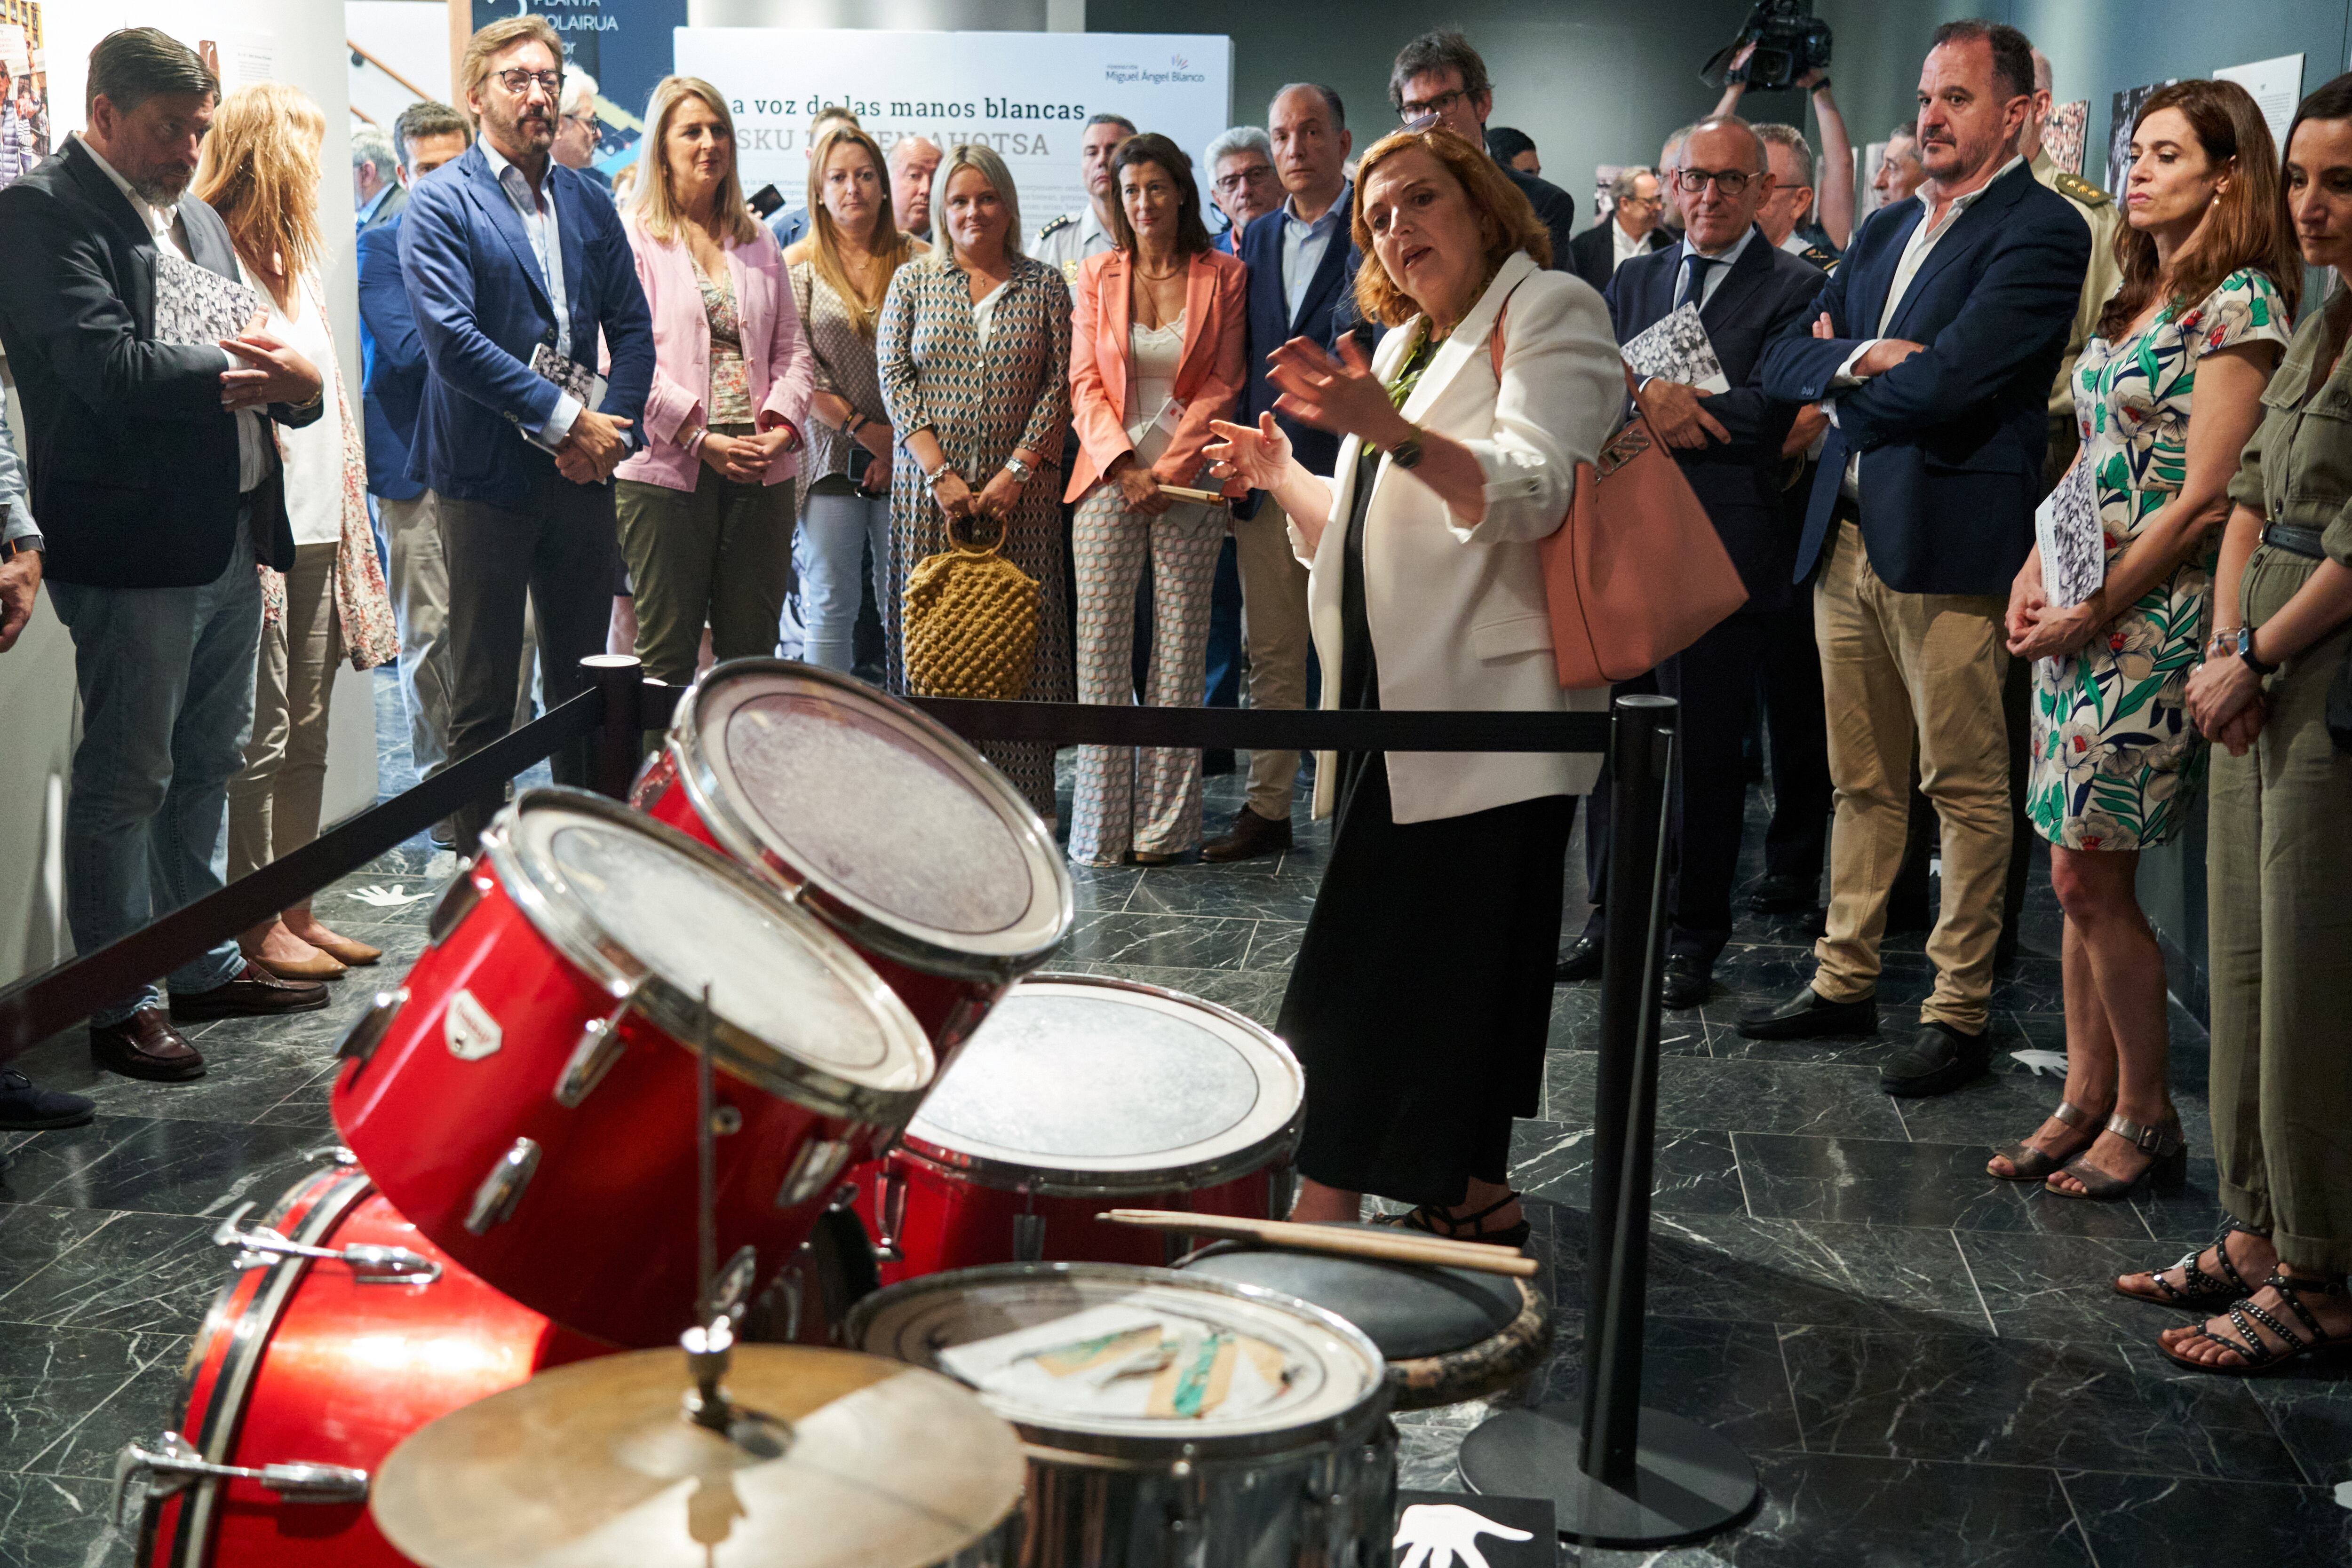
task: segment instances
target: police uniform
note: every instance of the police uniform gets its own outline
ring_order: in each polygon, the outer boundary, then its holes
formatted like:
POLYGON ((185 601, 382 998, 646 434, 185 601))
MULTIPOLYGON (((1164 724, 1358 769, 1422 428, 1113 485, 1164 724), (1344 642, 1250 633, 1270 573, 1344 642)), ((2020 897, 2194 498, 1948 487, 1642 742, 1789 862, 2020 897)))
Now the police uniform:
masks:
POLYGON ((2110 194, 2082 177, 2057 167, 2046 150, 2037 151, 2029 167, 2034 177, 2074 205, 2091 230, 2092 254, 2077 310, 2069 332, 2065 353, 2049 400, 2049 434, 2045 458, 2045 490, 2052 487, 2071 464, 2079 442, 2071 382, 2078 356, 2096 329, 2098 319, 2122 280, 2113 242, 2122 218, 2110 194))
POLYGON ((1057 267, 1067 284, 1075 287, 1078 265, 1087 257, 1115 249, 1115 242, 1091 203, 1080 212, 1062 214, 1042 226, 1028 248, 1031 258, 1057 267))
POLYGON ((1803 230, 1796 230, 1783 239, 1778 248, 1795 256, 1826 274, 1832 272, 1842 258, 1837 250, 1817 240, 1809 237, 1803 230))

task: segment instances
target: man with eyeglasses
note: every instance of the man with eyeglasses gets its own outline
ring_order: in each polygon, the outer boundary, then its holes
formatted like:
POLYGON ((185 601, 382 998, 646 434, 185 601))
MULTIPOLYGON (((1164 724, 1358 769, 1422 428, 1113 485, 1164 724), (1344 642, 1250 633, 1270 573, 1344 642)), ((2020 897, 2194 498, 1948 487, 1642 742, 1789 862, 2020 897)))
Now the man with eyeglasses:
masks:
POLYGON ((1251 221, 1280 206, 1284 193, 1274 166, 1272 143, 1263 128, 1237 125, 1219 134, 1207 148, 1204 162, 1211 173, 1211 199, 1230 225, 1216 241, 1216 247, 1238 257, 1241 239, 1251 221))
MULTIPOLYGON (((1484 60, 1461 31, 1446 27, 1423 34, 1408 43, 1395 57, 1388 88, 1392 107, 1410 130, 1443 124, 1482 150, 1486 148, 1485 124, 1493 109, 1493 92, 1484 60)), ((1505 162, 1496 166, 1525 193, 1551 236, 1551 269, 1573 271, 1570 258, 1575 207, 1572 197, 1559 187, 1505 162)))
POLYGON ((1657 172, 1638 167, 1619 171, 1610 181, 1612 214, 1570 242, 1571 269, 1595 288, 1605 291, 1613 274, 1629 260, 1675 243, 1658 222, 1666 203, 1657 172))
MULTIPOLYGON (((584 688, 580 660, 604 651, 618 562, 612 470, 639 444, 654 361, 650 314, 617 213, 603 191, 551 156, 563 86, 561 39, 543 16, 504 17, 474 34, 457 76, 479 135, 472 147, 415 183, 400 230, 401 269, 428 364, 408 471, 434 494, 446 575, 447 753, 452 766, 507 734, 514 717, 527 602, 535 620, 545 699, 552 708, 584 688), (598 377, 600 335, 608 368, 598 377)), ((469 852, 502 795, 496 784, 459 810, 453 825, 460 852, 469 852)), ((559 783, 586 782, 585 745, 571 745, 551 758, 559 783)))
POLYGON ((550 153, 555 162, 580 172, 610 194, 612 187, 610 176, 595 166, 593 160, 601 141, 596 103, 599 89, 595 77, 577 68, 564 71, 562 85, 564 108, 550 153))

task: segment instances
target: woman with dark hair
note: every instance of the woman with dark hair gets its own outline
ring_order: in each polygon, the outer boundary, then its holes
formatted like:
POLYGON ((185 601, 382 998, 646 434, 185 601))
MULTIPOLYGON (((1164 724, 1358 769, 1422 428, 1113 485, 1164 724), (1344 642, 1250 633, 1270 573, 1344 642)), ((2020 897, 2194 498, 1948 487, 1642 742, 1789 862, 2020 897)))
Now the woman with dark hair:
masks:
MULTIPOLYGON (((1161 486, 1195 486, 1213 419, 1229 413, 1244 383, 1246 268, 1212 247, 1189 158, 1166 137, 1150 133, 1128 137, 1112 154, 1114 250, 1080 263, 1075 287, 1070 371, 1074 426, 1079 447, 1064 499, 1077 504, 1072 535, 1076 591, 1076 677, 1079 702, 1126 705, 1133 700, 1132 651, 1137 587, 1148 559, 1154 590, 1147 704, 1194 706, 1203 702, 1211 591, 1228 510, 1163 495, 1161 486)), ((1196 750, 1087 746, 1077 752, 1069 854, 1085 864, 1165 863, 1200 842, 1202 755, 1196 750)), ((1235 497, 1246 493, 1237 478, 1225 486, 1235 497)))
MULTIPOLYGON (((1482 148, 1442 128, 1383 137, 1359 165, 1352 225, 1363 260, 1354 287, 1363 316, 1391 328, 1373 357, 1345 337, 1338 359, 1302 338, 1274 351, 1271 371, 1283 413, 1343 437, 1334 476, 1306 471, 1270 412, 1254 428, 1217 422, 1216 470, 1273 494, 1309 575, 1309 604, 1328 708, 1599 710, 1608 695, 1559 687, 1538 544, 1561 525, 1580 464, 1591 462, 1617 423, 1624 394, 1621 363, 1601 298, 1579 279, 1544 270, 1550 239, 1528 201, 1482 148)), ((1529 1233, 1507 1168, 1513 1116, 1538 1114, 1572 798, 1591 789, 1598 760, 1560 756, 1391 753, 1326 757, 1317 771, 1316 813, 1339 812, 1324 878, 1277 1022, 1307 1069, 1297 1219, 1353 1221, 1367 1191, 1415 1205, 1402 1225, 1516 1248, 1529 1233)))
POLYGON ((2009 652, 2034 662, 2029 817, 2051 846, 2053 882, 2065 915, 2062 952, 2069 1070, 2062 1105, 2028 1140, 1998 1153, 1987 1169, 2000 1179, 2043 1182, 2058 1197, 2115 1200, 2183 1172, 2187 1151, 2168 1093, 2167 986, 2161 952, 2135 893, 2139 852, 2171 841, 2186 823, 2202 782, 2205 747, 2185 708, 2188 682, 2212 617, 2214 539, 2240 451, 2262 417, 2261 392, 2288 337, 2301 279, 2271 136, 2253 98, 2237 83, 2194 79, 2152 93, 2136 122, 2116 255, 2124 277, 2073 373, 2081 448, 2065 479, 2095 504, 2105 538, 2104 580, 2081 603, 2053 603, 2040 549, 2030 556, 2011 589, 2009 652))
POLYGON ((2344 415, 2352 396, 2352 298, 2343 287, 2352 258, 2352 74, 2305 98, 2289 131, 2284 184, 2303 262, 2336 272, 2329 303, 2304 321, 2263 394, 2263 415, 2229 489, 2232 507, 2219 558, 2217 630, 2187 689, 2189 716, 2217 745, 2208 816, 2211 1107, 2220 1200, 2231 1223, 2211 1245, 2165 1269, 2116 1281, 2125 1293, 2221 1315, 2163 1333, 2166 1353, 2185 1366, 2230 1375, 2270 1370, 2323 1348, 2340 1354, 2352 1340, 2352 1052, 2345 1046, 2352 1000, 2352 743, 2341 714, 2352 689, 2352 442, 2344 415))

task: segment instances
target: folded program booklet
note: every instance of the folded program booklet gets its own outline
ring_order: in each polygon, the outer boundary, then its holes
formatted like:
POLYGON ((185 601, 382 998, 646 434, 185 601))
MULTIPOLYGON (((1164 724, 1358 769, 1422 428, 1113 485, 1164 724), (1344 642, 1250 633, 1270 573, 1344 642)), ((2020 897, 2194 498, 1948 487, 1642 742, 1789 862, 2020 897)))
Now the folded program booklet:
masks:
POLYGON ((1695 305, 1687 302, 1626 343, 1620 349, 1624 361, 1640 376, 1659 378, 1718 394, 1729 392, 1730 385, 1695 305))
POLYGON ((238 279, 226 277, 190 262, 173 253, 158 250, 155 273, 155 340, 176 346, 210 346, 242 334, 265 303, 260 292, 238 279))

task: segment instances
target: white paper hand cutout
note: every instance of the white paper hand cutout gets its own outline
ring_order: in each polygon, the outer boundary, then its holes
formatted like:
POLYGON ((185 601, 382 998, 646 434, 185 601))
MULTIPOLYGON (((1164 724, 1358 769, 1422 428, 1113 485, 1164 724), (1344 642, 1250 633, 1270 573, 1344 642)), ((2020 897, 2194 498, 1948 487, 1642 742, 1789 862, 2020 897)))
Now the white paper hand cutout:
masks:
POLYGON ((1485 1557, 1475 1543, 1479 1535, 1492 1535, 1503 1541, 1522 1542, 1532 1539, 1531 1533, 1499 1523, 1461 1505, 1413 1505, 1405 1509, 1393 1546, 1401 1552, 1395 1568, 1489 1568, 1485 1557))
POLYGON ((358 901, 378 908, 392 908, 424 900, 432 896, 431 889, 412 894, 406 893, 404 883, 388 887, 373 885, 352 890, 350 896, 358 901))

